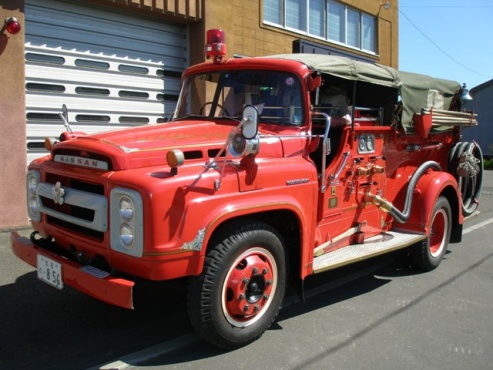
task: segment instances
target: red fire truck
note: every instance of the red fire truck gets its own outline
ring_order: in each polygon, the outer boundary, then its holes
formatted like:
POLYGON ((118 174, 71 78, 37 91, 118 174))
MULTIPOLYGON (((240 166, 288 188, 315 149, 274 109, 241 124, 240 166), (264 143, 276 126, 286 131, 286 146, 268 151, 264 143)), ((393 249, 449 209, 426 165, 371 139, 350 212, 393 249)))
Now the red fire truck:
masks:
POLYGON ((168 123, 89 135, 70 131, 70 125, 57 141, 47 140, 50 155, 29 164, 26 181, 27 209, 35 231, 28 239, 13 231, 10 241, 14 254, 37 269, 38 278, 56 288, 71 287, 110 304, 133 309, 132 290, 137 279, 160 281, 188 277, 188 310, 191 324, 206 340, 221 348, 237 348, 258 339, 271 324, 279 311, 289 277, 301 286, 305 277, 396 250, 406 250, 418 268, 430 271, 439 265, 450 242, 460 242, 464 220, 476 214, 482 179, 482 152, 475 142, 461 142, 461 130, 477 123, 475 114, 462 109, 468 91, 455 82, 397 71, 389 67, 334 56, 298 54, 238 59, 224 59, 226 47, 220 39, 210 39, 205 51, 212 61, 190 67, 183 75, 181 92, 174 114, 168 123))

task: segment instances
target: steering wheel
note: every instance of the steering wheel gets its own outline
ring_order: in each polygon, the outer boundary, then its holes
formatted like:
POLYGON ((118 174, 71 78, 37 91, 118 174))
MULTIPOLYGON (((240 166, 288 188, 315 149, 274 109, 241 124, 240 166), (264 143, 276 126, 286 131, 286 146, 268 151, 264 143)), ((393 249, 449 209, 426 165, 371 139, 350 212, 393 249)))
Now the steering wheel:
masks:
MULTIPOLYGON (((221 104, 217 103, 217 107, 221 108, 226 115, 231 117, 231 115, 227 109, 223 106, 221 104)), ((200 114, 201 116, 204 109, 207 105, 211 105, 214 103, 212 102, 208 102, 204 103, 200 109, 199 115, 200 114)))

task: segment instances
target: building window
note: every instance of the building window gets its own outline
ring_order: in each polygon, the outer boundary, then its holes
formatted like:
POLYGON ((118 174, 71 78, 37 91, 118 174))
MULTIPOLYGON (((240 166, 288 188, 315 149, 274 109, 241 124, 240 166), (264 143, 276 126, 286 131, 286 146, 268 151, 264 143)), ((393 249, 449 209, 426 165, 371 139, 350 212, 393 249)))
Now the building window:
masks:
POLYGON ((334 41, 341 43, 345 43, 346 41, 345 35, 346 25, 345 6, 337 2, 333 1, 328 1, 328 19, 327 23, 328 35, 328 39, 334 41))
POLYGON ((334 0, 263 0, 263 23, 333 42, 357 49, 372 53, 377 53, 377 45, 376 18, 369 14, 365 13, 334 0))
POLYGON ((306 32, 307 16, 307 4, 308 0, 284 0, 285 4, 285 21, 286 27, 306 32))
POLYGON ((325 23, 326 25, 325 16, 325 0, 309 0, 309 9, 308 13, 309 17, 309 33, 316 36, 325 38, 325 23))
POLYGON ((361 16, 362 24, 362 30, 361 35, 362 42, 361 46, 363 50, 367 50, 372 52, 376 52, 376 34, 375 17, 363 13, 361 16))
POLYGON ((346 12, 347 27, 346 28, 347 41, 347 45, 353 47, 358 48, 360 45, 360 20, 359 13, 356 11, 351 9, 347 9, 346 12))
POLYGON ((283 0, 264 0, 264 22, 272 23, 278 25, 283 25, 282 19, 283 9, 283 0))

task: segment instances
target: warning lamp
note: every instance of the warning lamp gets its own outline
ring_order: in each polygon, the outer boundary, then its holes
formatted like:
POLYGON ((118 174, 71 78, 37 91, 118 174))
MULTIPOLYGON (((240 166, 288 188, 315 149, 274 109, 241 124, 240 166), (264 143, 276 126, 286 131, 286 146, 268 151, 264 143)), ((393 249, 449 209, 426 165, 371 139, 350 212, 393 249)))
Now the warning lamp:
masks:
POLYGON ((14 35, 20 32, 21 28, 21 25, 17 19, 18 18, 12 17, 10 17, 5 19, 5 28, 7 31, 9 33, 14 35))
POLYGON ((177 168, 183 165, 184 161, 184 154, 181 150, 177 149, 172 149, 174 150, 170 150, 167 154, 166 157, 168 164, 171 168, 171 172, 172 176, 177 175, 177 168))
POLYGON ((55 138, 50 137, 46 137, 44 141, 45 147, 45 148, 47 151, 51 151, 52 147, 58 142, 55 138))
POLYGON ((219 29, 212 29, 207 31, 206 40, 205 53, 207 59, 213 58, 214 62, 220 62, 226 54, 225 35, 223 30, 219 29))

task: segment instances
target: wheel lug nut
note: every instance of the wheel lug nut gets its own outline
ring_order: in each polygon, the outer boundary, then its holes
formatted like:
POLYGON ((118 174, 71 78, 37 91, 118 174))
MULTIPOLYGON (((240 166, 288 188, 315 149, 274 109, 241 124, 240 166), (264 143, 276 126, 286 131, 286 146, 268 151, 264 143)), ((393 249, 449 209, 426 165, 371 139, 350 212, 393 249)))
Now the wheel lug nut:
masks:
POLYGON ((240 300, 244 300, 245 298, 245 293, 244 295, 243 293, 239 295, 238 299, 240 300))
POLYGON ((254 312, 258 312, 260 308, 259 305, 255 305, 254 308, 254 312))
POLYGON ((272 281, 273 280, 269 279, 266 281, 266 285, 268 286, 272 285, 272 281))
POLYGON ((262 274, 265 275, 268 273, 268 269, 266 268, 265 267, 262 271, 262 274))
POLYGON ((243 311, 246 312, 250 309, 250 307, 248 304, 244 306, 243 311))
POLYGON ((266 300, 268 300, 270 296, 267 294, 266 294, 262 297, 266 300))
POLYGON ((242 281, 242 283, 246 285, 247 284, 249 283, 250 279, 246 278, 243 278, 242 281))
POLYGON ((252 272, 255 276, 258 272, 258 271, 257 267, 254 267, 252 271, 252 272))

